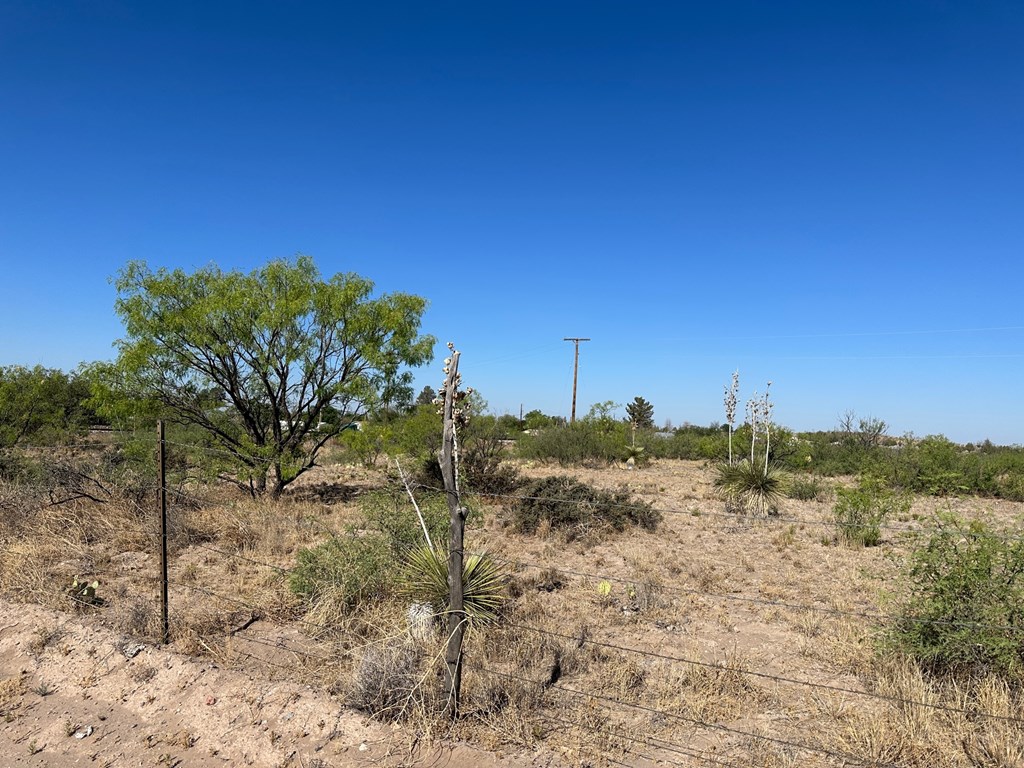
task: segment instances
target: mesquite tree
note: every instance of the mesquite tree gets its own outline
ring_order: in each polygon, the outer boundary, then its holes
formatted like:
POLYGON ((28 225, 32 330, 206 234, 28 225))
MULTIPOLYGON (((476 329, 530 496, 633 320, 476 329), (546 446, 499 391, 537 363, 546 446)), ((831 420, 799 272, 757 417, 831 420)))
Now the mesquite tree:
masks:
POLYGON ((125 325, 126 338, 118 342, 119 354, 115 369, 120 387, 161 403, 178 423, 200 426, 234 463, 230 479, 257 495, 268 491, 274 496, 315 464, 319 450, 366 409, 379 401, 382 391, 401 377, 402 366, 423 364, 431 358, 434 338, 418 334, 426 300, 400 292, 372 298, 373 283, 355 274, 337 274, 323 281, 311 257, 301 256, 293 261, 277 260, 247 274, 238 271, 224 272, 214 265, 189 273, 179 270, 151 269, 142 261, 132 261, 118 274, 116 310, 125 325), (323 420, 327 412, 343 414, 348 418, 323 420))

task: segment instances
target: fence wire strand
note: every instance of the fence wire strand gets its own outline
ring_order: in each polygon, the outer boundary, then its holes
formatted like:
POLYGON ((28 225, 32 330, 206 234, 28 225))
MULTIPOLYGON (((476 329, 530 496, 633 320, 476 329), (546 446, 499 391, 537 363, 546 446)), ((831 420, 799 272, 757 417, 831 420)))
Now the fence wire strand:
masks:
POLYGON ((870 765, 874 768, 903 768, 896 764, 862 757, 854 754, 830 749, 822 746, 803 744, 778 737, 760 734, 671 712, 640 704, 623 701, 614 697, 578 690, 556 683, 545 687, 544 683, 504 673, 488 668, 474 665, 473 668, 484 673, 523 683, 542 687, 548 691, 559 691, 577 697, 584 697, 633 710, 690 724, 701 729, 710 730, 809 751, 852 762, 858 765, 870 765))
MULTIPOLYGON (((631 647, 506 620, 504 627, 667 662, 713 669, 726 669, 741 675, 803 688, 867 698, 901 706, 919 707, 1019 725, 1024 724, 1024 719, 925 701, 796 678, 631 647)), ((561 683, 545 684, 468 662, 466 666, 484 673, 594 702, 609 708, 622 708, 684 723, 700 729, 820 754, 854 764, 898 768, 897 765, 818 745, 804 743, 695 718, 598 693, 578 690, 561 683)), ((807 611, 836 617, 865 619, 875 622, 900 622, 1021 633, 1022 627, 891 615, 877 612, 849 610, 658 584, 659 589, 672 593, 798 611, 807 611)), ((588 724, 556 715, 549 719, 571 728, 581 728, 593 733, 716 765, 732 765, 687 749, 684 745, 652 735, 634 736, 620 730, 588 724)), ((202 640, 238 639, 294 655, 297 659, 308 659, 329 665, 344 655, 351 657, 367 646, 347 647, 335 641, 318 641, 335 648, 331 657, 306 648, 293 646, 283 638, 273 641, 249 634, 240 634, 247 626, 220 634, 202 635, 202 640)), ((520 568, 530 568, 580 578, 634 585, 644 581, 557 567, 489 553, 490 558, 520 568)), ((243 608, 251 615, 250 625, 262 616, 264 609, 243 600, 193 584, 168 580, 171 585, 243 608)), ((285 577, 295 571, 295 567, 286 567, 203 543, 193 543, 189 547, 272 570, 285 577)), ((579 504, 579 500, 519 494, 487 494, 483 497, 510 503, 528 501, 562 504, 579 504)), ((761 523, 836 527, 836 522, 795 517, 771 516, 761 523)), ((238 458, 231 450, 164 439, 165 444, 203 453, 238 458)), ((260 657, 238 647, 226 652, 292 673, 295 666, 260 657)), ((336 632, 339 627, 294 617, 287 621, 328 634, 336 632)), ((181 488, 163 488, 181 502, 201 505, 207 502, 181 488)), ((735 523, 750 523, 754 521, 725 512, 699 510, 699 517, 724 517, 735 523)), ((919 535, 931 529, 925 526, 889 524, 885 529, 919 535)), ((691 509, 651 506, 652 511, 666 515, 694 516, 691 509)), ((644 759, 681 766, 663 755, 649 755, 622 747, 625 752, 644 759)), ((71 600, 89 609, 99 607, 70 593, 71 600)), ((1022 536, 999 536, 1006 542, 1024 541, 1022 536)), ((634 508, 637 503, 614 503, 615 508, 634 508)), ((157 437, 138 434, 134 437, 158 443, 157 437)), ((420 486, 423 490, 439 492, 443 489, 420 486)), ((325 530, 330 536, 338 536, 337 532, 325 530)), ((606 756, 608 762, 619 762, 606 756)))

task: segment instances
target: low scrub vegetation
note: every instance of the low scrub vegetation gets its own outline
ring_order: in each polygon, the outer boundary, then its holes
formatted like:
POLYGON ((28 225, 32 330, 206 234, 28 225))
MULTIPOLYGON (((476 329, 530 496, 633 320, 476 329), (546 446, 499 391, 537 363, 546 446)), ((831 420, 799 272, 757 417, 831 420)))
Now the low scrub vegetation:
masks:
POLYGON ((820 478, 813 475, 800 474, 791 478, 787 488, 787 495, 791 498, 803 501, 825 501, 831 493, 831 487, 820 478))
POLYGON ((661 514, 648 503, 634 499, 627 490, 610 491, 602 490, 567 476, 552 476, 530 482, 520 490, 520 496, 507 507, 505 522, 513 530, 520 533, 533 533, 553 529, 564 533, 567 540, 600 535, 608 531, 622 531, 632 526, 651 531, 656 529, 661 520, 661 514))
POLYGON ((941 518, 926 542, 912 553, 907 570, 907 595, 902 608, 902 618, 890 631, 888 639, 893 648, 915 660, 931 673, 975 677, 995 673, 1019 684, 1024 682, 1024 652, 1020 639, 1020 629, 1024 624, 1024 540, 994 530, 979 521, 967 522, 948 515, 941 518))
POLYGON ((319 545, 299 551, 295 569, 289 574, 289 586, 294 592, 312 603, 329 600, 346 612, 354 610, 367 601, 377 600, 393 591, 394 586, 392 576, 398 565, 389 551, 389 543, 384 537, 376 535, 361 536, 354 530, 343 536, 334 537, 319 545))
POLYGON ((910 499, 908 495, 888 488, 876 478, 863 477, 855 488, 840 488, 836 489, 837 501, 833 509, 833 516, 836 524, 838 539, 852 546, 877 546, 881 541, 881 531, 883 523, 888 519, 908 512, 910 507, 910 499))
POLYGON ((581 422, 573 425, 542 430, 536 435, 528 435, 520 440, 519 453, 524 458, 558 462, 562 466, 592 463, 608 463, 620 460, 627 441, 625 425, 615 425, 608 431, 603 431, 590 424, 581 422))

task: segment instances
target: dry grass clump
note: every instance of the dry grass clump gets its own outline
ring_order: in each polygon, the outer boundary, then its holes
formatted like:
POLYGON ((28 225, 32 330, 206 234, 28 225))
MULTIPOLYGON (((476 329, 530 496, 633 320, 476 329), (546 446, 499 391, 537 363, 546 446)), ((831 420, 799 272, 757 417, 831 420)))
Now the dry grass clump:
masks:
POLYGON ((299 548, 332 532, 333 528, 323 518, 322 507, 311 503, 289 499, 275 502, 265 499, 237 499, 229 503, 200 509, 193 515, 196 528, 207 532, 205 539, 227 549, 282 565, 290 564, 299 548))
POLYGON ((507 744, 531 746, 544 737, 544 729, 536 716, 544 694, 541 686, 532 681, 515 679, 508 675, 490 672, 474 666, 464 680, 463 698, 473 712, 473 719, 483 727, 471 732, 471 736, 494 749, 507 744))
POLYGON ((160 630, 160 611, 156 595, 143 596, 138 594, 125 594, 122 599, 115 600, 107 619, 110 626, 135 638, 155 638, 160 630))
POLYGON ((28 690, 23 676, 0 679, 0 714, 6 722, 12 721, 16 716, 16 710, 21 706, 21 699, 28 690))
MULTIPOLYGON (((770 698, 766 692, 753 684, 743 670, 751 666, 748 660, 740 654, 733 652, 721 658, 713 658, 701 664, 659 662, 651 673, 652 684, 650 700, 656 708, 668 713, 682 715, 691 719, 710 723, 734 719, 755 704, 767 702, 770 698)), ((685 657, 700 660, 700 653, 695 651, 685 657)))
POLYGON ((873 692, 894 701, 866 700, 850 701, 828 713, 834 723, 827 745, 877 761, 911 765, 939 765, 951 768, 967 768, 973 766, 992 766, 998 768, 1017 768, 1024 764, 1024 696, 1005 680, 993 675, 968 679, 939 679, 931 676, 914 661, 905 657, 888 656, 878 662, 869 681, 873 692))
POLYGON ((74 579, 85 580, 107 569, 114 553, 134 551, 150 546, 151 539, 138 509, 112 493, 104 499, 70 498, 64 503, 54 503, 55 496, 42 492, 33 499, 20 497, 18 513, 0 534, 0 589, 16 598, 60 609, 68 609, 67 591, 74 579))
POLYGON ((403 637, 393 638, 384 638, 363 648, 355 665, 351 689, 347 698, 351 705, 380 719, 390 721, 405 720, 413 711, 426 709, 431 693, 436 697, 437 692, 428 684, 433 682, 425 655, 420 647, 403 637))
POLYGON ((40 654, 48 648, 57 644, 65 637, 66 632, 64 628, 57 624, 52 625, 45 625, 37 627, 33 633, 33 637, 30 646, 30 651, 35 654, 40 654))

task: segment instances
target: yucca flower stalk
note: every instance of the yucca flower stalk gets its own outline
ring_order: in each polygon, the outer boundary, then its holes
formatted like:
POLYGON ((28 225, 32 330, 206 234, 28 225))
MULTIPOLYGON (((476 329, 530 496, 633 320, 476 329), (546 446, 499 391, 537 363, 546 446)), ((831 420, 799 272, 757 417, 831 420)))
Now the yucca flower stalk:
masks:
POLYGON ((747 420, 751 427, 750 463, 753 464, 755 459, 755 449, 757 436, 759 409, 759 402, 756 390, 753 398, 747 401, 746 408, 747 420))
POLYGON ((724 388, 724 403, 727 423, 729 428, 728 441, 728 462, 731 467, 733 463, 732 438, 734 429, 737 401, 737 397, 739 386, 739 374, 737 369, 732 375, 732 379, 731 386, 724 388))

